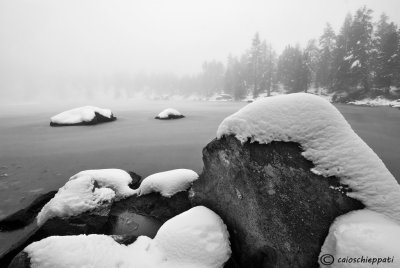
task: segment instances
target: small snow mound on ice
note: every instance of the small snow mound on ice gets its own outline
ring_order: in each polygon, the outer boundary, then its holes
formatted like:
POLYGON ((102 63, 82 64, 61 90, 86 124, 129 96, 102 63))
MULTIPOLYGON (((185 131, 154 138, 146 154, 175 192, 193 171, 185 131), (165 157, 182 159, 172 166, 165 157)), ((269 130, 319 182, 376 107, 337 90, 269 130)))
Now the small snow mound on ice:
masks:
POLYGON ((143 179, 139 188, 135 190, 138 195, 145 195, 154 192, 159 192, 163 196, 167 197, 171 197, 178 192, 185 191, 190 188, 193 182, 198 179, 198 174, 192 170, 186 169, 177 169, 153 174, 143 179))
POLYGON ((104 187, 112 189, 116 195, 116 201, 126 197, 130 196, 136 192, 128 186, 132 182, 132 178, 127 171, 119 169, 99 169, 97 170, 88 170, 82 171, 76 174, 69 179, 70 181, 79 178, 83 176, 89 176, 95 180, 99 185, 100 187, 104 187))
POLYGON ((54 236, 53 236, 31 244, 23 250, 29 255, 32 268, 48 268, 57 267, 61 268, 74 267, 86 267, 109 268, 125 267, 158 268, 171 268, 175 267, 188 268, 220 268, 229 259, 231 252, 229 241, 229 236, 226 226, 217 214, 207 208, 199 206, 191 209, 167 221, 161 228, 153 240, 144 236, 139 237, 133 244, 127 246, 118 244, 111 237, 104 235, 54 236))
POLYGON ((385 214, 400 223, 400 186, 381 160, 372 150, 353 130, 338 110, 327 101, 315 95, 303 93, 292 94, 261 99, 247 105, 239 111, 223 120, 217 131, 217 139, 227 135, 233 135, 242 142, 250 141, 267 144, 273 141, 295 142, 300 143, 304 151, 302 155, 307 159, 313 162, 315 166, 312 171, 325 177, 336 176, 341 179, 341 183, 349 186, 353 190, 348 195, 363 202, 368 208, 385 214))
POLYGON ((84 212, 94 209, 103 203, 121 199, 132 195, 136 192, 128 186, 131 183, 132 179, 126 171, 118 169, 102 169, 98 170, 88 170, 80 172, 70 178, 69 180, 57 193, 42 209, 38 215, 37 218, 38 225, 41 225, 49 219, 55 217, 68 217, 78 215, 84 212))
POLYGON ((111 110, 107 109, 104 109, 92 106, 83 106, 85 107, 81 107, 65 111, 50 118, 52 123, 63 124, 74 124, 84 122, 90 122, 95 116, 96 112, 107 118, 111 118, 112 114, 111 110))
POLYGON ((342 263, 338 262, 339 258, 344 258, 348 257, 357 258, 362 256, 365 258, 386 258, 386 261, 382 260, 378 265, 376 259, 374 263, 380 267, 399 267, 400 255, 400 226, 389 218, 379 213, 366 209, 354 211, 337 218, 330 228, 329 233, 321 249, 320 257, 326 254, 333 255, 335 262, 329 267, 336 268, 359 267, 370 267, 372 263, 350 263, 346 262, 342 263), (388 262, 388 256, 390 259, 394 258, 394 262, 388 262))
POLYGON ((171 108, 168 108, 162 111, 162 112, 158 114, 157 118, 163 119, 168 118, 171 116, 182 116, 182 114, 180 112, 175 109, 171 108))

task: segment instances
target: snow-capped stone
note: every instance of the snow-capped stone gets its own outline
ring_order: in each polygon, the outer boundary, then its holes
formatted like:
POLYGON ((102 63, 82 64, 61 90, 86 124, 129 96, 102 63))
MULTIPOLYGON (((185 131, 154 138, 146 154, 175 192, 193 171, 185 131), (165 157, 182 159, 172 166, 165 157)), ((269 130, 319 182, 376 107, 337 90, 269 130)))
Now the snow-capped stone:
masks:
POLYGON ((180 113, 180 112, 175 109, 171 108, 167 108, 158 114, 155 118, 158 119, 177 119, 185 117, 180 113))
POLYGON ((226 118, 220 125, 217 132, 217 138, 233 135, 243 143, 247 141, 267 144, 273 141, 295 142, 300 144, 304 151, 302 155, 307 159, 313 162, 315 167, 311 170, 315 173, 326 177, 333 176, 339 177, 342 184, 347 185, 353 190, 347 194, 351 197, 359 200, 370 209, 384 214, 400 223, 400 186, 381 160, 373 151, 354 131, 337 109, 327 101, 315 95, 302 93, 286 95, 261 99, 246 106, 234 114, 226 118))
POLYGON ((204 207, 195 207, 165 222, 153 240, 144 236, 139 237, 134 243, 128 246, 118 244, 111 237, 103 235, 53 236, 31 244, 23 250, 28 254, 32 268, 67 267, 93 267, 102 268, 131 267, 153 268, 157 267, 164 268, 180 267, 201 268, 220 268, 229 258, 231 253, 227 228, 220 218, 212 211, 204 207))
POLYGON ((354 211, 337 218, 330 228, 329 233, 322 247, 319 260, 320 264, 326 254, 332 255, 335 261, 328 267, 336 268, 359 267, 368 267, 376 265, 379 267, 399 267, 398 262, 400 259, 400 225, 389 218, 379 213, 366 209, 357 211, 354 211), (368 264, 368 258, 372 259, 368 264), (365 262, 361 261, 362 256, 365 262))
POLYGON ((136 192, 128 186, 132 180, 129 174, 123 170, 115 169, 101 169, 99 170, 91 170, 83 171, 71 177, 70 179, 42 209, 37 217, 38 224, 41 225, 50 218, 57 217, 68 217, 78 215, 84 212, 92 210, 104 203, 112 202, 131 195, 136 192))
POLYGON ((176 169, 163 172, 153 174, 143 179, 139 188, 135 190, 138 195, 144 195, 148 194, 152 192, 159 192, 162 196, 169 197, 175 194, 182 191, 186 191, 191 186, 194 181, 198 179, 198 174, 192 170, 186 169, 176 169))
POLYGON ((93 106, 84 106, 65 111, 50 118, 50 126, 65 125, 88 124, 95 124, 101 122, 112 121, 116 119, 110 109, 104 109, 93 106))

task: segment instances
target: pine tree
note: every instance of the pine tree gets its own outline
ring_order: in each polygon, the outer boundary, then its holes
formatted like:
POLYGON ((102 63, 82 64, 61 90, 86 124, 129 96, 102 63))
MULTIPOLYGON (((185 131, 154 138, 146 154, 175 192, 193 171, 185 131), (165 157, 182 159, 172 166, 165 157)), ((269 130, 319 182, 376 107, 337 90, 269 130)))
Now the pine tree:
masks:
POLYGON ((261 79, 260 84, 260 92, 267 90, 267 95, 270 96, 272 87, 274 70, 275 60, 275 53, 272 49, 271 45, 266 43, 264 40, 261 44, 260 70, 261 74, 260 79, 261 79))
POLYGON ((348 57, 351 57, 351 64, 350 69, 352 76, 352 81, 351 85, 355 88, 362 87, 366 92, 370 90, 371 86, 371 71, 370 67, 372 51, 372 34, 373 30, 372 19, 372 10, 371 10, 364 6, 364 7, 357 10, 352 23, 351 30, 350 38, 349 42, 350 48, 348 57))
POLYGON ((330 88, 332 87, 333 77, 333 52, 335 48, 336 40, 336 36, 330 24, 328 23, 325 28, 323 33, 319 40, 319 45, 320 47, 318 63, 317 62, 316 83, 317 87, 330 88))
POLYGON ((289 45, 284 50, 280 56, 278 62, 278 74, 277 74, 279 82, 281 82, 287 91, 292 92, 307 91, 309 80, 308 81, 307 67, 305 63, 305 59, 303 54, 299 46, 293 47, 289 45))
POLYGON ((377 88, 383 88, 388 91, 395 81, 396 72, 398 68, 397 51, 398 50, 399 38, 396 25, 393 23, 388 23, 388 17, 384 14, 382 14, 378 23, 377 28, 375 34, 375 46, 376 56, 374 60, 375 72, 374 83, 377 88))
POLYGON ((332 91, 337 92, 348 92, 350 89, 351 80, 350 67, 352 63, 351 60, 354 58, 350 52, 350 36, 352 21, 352 17, 350 13, 346 17, 340 32, 336 37, 336 45, 333 51, 332 74, 332 91))
POLYGON ((253 96, 253 97, 257 97, 259 95, 261 88, 261 84, 260 86, 262 74, 261 69, 262 60, 261 58, 262 50, 260 38, 258 33, 256 33, 252 41, 252 45, 250 50, 249 59, 249 64, 250 82, 252 86, 253 96))
POLYGON ((306 92, 312 84, 316 84, 316 75, 318 66, 319 54, 319 50, 316 44, 316 41, 317 40, 313 39, 308 42, 307 46, 304 50, 303 55, 303 63, 304 81, 304 85, 303 87, 306 92))

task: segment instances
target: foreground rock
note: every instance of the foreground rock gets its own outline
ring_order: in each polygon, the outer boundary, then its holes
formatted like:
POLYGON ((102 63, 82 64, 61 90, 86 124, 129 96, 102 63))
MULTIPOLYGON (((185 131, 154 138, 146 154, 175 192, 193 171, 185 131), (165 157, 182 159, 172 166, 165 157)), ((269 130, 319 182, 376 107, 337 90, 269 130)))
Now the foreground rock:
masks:
POLYGON ((302 156, 300 147, 295 143, 273 142, 267 145, 246 142, 242 145, 235 137, 229 136, 210 142, 203 151, 204 170, 199 180, 194 183, 191 200, 194 205, 203 205, 211 209, 221 216, 230 231, 234 262, 240 267, 318 267, 318 257, 322 244, 328 233, 329 227, 336 217, 353 210, 364 208, 361 203, 345 195, 346 188, 339 185, 337 177, 324 178, 311 172, 312 164, 302 156))
POLYGON ((180 113, 180 112, 175 109, 169 108, 168 108, 164 110, 155 117, 155 119, 163 120, 178 119, 186 117, 180 113))
POLYGON ((50 122, 50 126, 56 127, 57 126, 67 126, 88 125, 94 125, 100 123, 115 121, 117 119, 109 109, 104 109, 92 106, 85 106, 66 111, 56 115, 51 118, 50 122))
MULTIPOLYGON (((162 224, 173 217, 191 208, 191 206, 188 196, 188 192, 181 192, 169 198, 161 196, 159 193, 153 193, 141 196, 134 196, 111 203, 104 203, 95 209, 76 216, 68 217, 57 217, 48 219, 41 227, 37 226, 35 219, 34 224, 33 231, 28 235, 19 241, 9 250, 0 256, 0 267, 6 267, 13 260, 11 267, 29 267, 24 265, 29 264, 28 255, 21 251, 28 245, 34 242, 50 236, 56 236, 87 234, 106 234, 112 236, 115 241, 122 244, 130 244, 134 242, 138 236, 143 235, 153 238, 162 224)), ((132 172, 128 172, 133 179, 129 187, 136 188, 140 185, 142 177, 132 172)), ((18 215, 23 219, 28 218, 33 221, 31 213, 27 216, 21 211, 18 215)), ((48 201, 50 194, 54 195, 54 191, 37 199, 48 201)), ((41 201, 41 206, 35 206, 36 213, 46 204, 41 201)), ((20 222, 16 217, 13 221, 20 222)), ((26 209, 24 211, 31 211, 26 209)))

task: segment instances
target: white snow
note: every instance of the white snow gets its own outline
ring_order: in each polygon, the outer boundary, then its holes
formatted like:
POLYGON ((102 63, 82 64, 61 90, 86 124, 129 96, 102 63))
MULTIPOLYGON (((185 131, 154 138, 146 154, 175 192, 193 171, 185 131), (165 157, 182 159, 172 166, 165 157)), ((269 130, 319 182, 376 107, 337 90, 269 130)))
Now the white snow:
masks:
POLYGON ((73 267, 122 268, 134 267, 149 268, 222 268, 224 263, 229 259, 231 252, 229 241, 229 236, 226 226, 217 214, 207 208, 200 206, 191 209, 167 221, 160 229, 154 239, 143 236, 139 237, 133 244, 127 246, 118 244, 110 237, 103 235, 53 236, 31 244, 23 250, 29 254, 32 268, 45 268, 56 267, 60 268, 73 267))
POLYGON ((353 57, 353 54, 351 54, 345 57, 344 58, 345 61, 353 59, 354 55, 353 57))
POLYGON ((141 183, 140 187, 134 191, 139 195, 145 195, 154 192, 159 192, 163 196, 168 197, 172 196, 178 192, 185 191, 190 187, 194 181, 198 179, 198 174, 192 170, 186 169, 177 169, 153 174, 145 178, 141 183))
POLYGON ((88 122, 92 120, 95 116, 96 111, 97 112, 105 117, 111 118, 112 114, 111 110, 107 109, 104 109, 92 106, 83 106, 85 107, 81 107, 65 111, 50 118, 52 123, 65 124, 74 124, 84 122, 88 122))
POLYGON ((121 199, 130 196, 136 192, 128 187, 132 180, 130 176, 126 171, 118 169, 101 169, 99 170, 88 170, 80 172, 72 177, 42 209, 37 216, 37 221, 38 225, 41 225, 51 218, 56 217, 68 217, 78 215, 84 212, 92 210, 99 206, 103 203, 121 199))
MULTIPOLYGON (((391 267, 396 268, 400 266, 400 226, 389 218, 379 213, 366 209, 354 211, 342 216, 338 217, 331 226, 327 237, 321 250, 320 257, 326 254, 333 255, 335 260, 333 264, 327 267, 336 268, 359 267, 371 267, 374 258, 376 258, 374 264, 378 267, 391 267), (371 258, 370 263, 363 263, 361 259, 357 259, 363 256, 365 258, 371 258), (346 257, 355 258, 351 264, 346 257), (393 258, 393 262, 388 262, 393 258)), ((325 267, 323 264, 321 267, 325 267)))
POLYGON ((112 189, 116 195, 116 201, 130 196, 136 192, 128 186, 132 182, 132 178, 127 171, 120 169, 98 169, 96 170, 88 170, 82 171, 74 175, 69 179, 70 181, 76 179, 86 176, 90 176, 92 178, 97 182, 100 187, 104 187, 112 189))
POLYGON ((261 99, 249 104, 234 114, 226 118, 220 125, 217 132, 217 138, 227 135, 233 135, 242 142, 250 141, 265 144, 275 141, 294 142, 299 143, 304 151, 302 155, 307 159, 313 162, 315 166, 312 171, 325 177, 336 176, 340 178, 342 184, 348 185, 352 190, 348 195, 363 202, 370 209, 382 213, 400 222, 400 186, 381 160, 372 150, 354 131, 337 109, 327 101, 315 95, 303 93, 292 94, 261 99))
POLYGON ((360 67, 361 65, 360 61, 359 60, 355 60, 352 64, 350 68, 351 69, 355 68, 356 67, 360 67))
POLYGON ((160 113, 159 113, 157 117, 163 119, 168 118, 170 116, 182 116, 182 114, 178 111, 176 109, 170 108, 168 108, 164 110, 160 113))
POLYGON ((348 102, 348 104, 358 105, 367 106, 388 106, 395 107, 400 104, 398 100, 390 100, 385 98, 381 96, 379 96, 375 98, 367 98, 360 100, 348 102))

